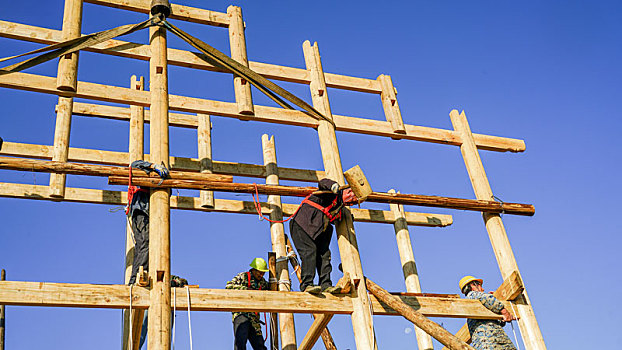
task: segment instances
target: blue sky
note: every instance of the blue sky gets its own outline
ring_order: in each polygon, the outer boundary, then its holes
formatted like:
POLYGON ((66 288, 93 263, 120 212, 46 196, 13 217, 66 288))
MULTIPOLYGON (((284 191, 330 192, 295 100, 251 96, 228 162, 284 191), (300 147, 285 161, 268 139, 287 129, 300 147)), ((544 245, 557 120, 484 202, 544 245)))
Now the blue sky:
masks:
MULTIPOLYGON (((391 74, 405 123, 451 129, 450 109, 465 110, 473 132, 525 139, 527 150, 521 154, 480 151, 494 194, 506 201, 535 204, 535 217, 504 216, 504 222, 548 349, 619 348, 622 343, 615 316, 622 311, 616 301, 622 286, 618 262, 621 228, 618 220, 619 134, 622 125, 616 111, 621 97, 622 5, 614 1, 547 1, 497 2, 493 1, 307 2, 179 1, 186 5, 224 12, 230 3, 243 7, 249 60, 303 68, 302 41, 318 41, 324 71, 374 79, 380 74, 391 74)), ((125 220, 121 212, 111 213, 108 206, 20 200, 0 198, 0 211, 5 216, 0 231, 0 264, 11 280, 89 283, 123 283, 125 220)), ((475 198, 458 147, 405 141, 338 132, 338 140, 344 169, 359 163, 377 192, 394 188, 409 193, 475 198)), ((256 256, 263 256, 271 249, 268 225, 253 216, 172 211, 172 271, 205 288, 220 288, 256 256)), ((457 280, 467 273, 483 277, 487 291, 501 284, 501 277, 479 213, 407 206, 409 211, 453 214, 454 224, 446 228, 411 228, 412 242, 424 292, 457 293, 457 280)), ((120 347, 121 311, 53 308, 7 307, 7 349, 32 349, 41 347, 110 349, 120 347)), ((258 123, 213 117, 213 159, 262 164, 261 134, 275 135, 278 163, 287 167, 322 169, 322 160, 315 130, 258 123)), ((0 135, 7 141, 50 145, 53 141, 55 96, 1 89, 0 135)), ((365 275, 391 291, 405 291, 392 225, 358 223, 356 229, 365 275)), ((130 74, 149 76, 146 62, 83 52, 80 57, 79 80, 128 87, 130 74)), ((70 146, 126 152, 128 144, 128 124, 123 122, 74 117, 70 146)), ((234 101, 230 75, 170 67, 170 93, 227 101, 234 101)), ((5 1, 0 19, 56 29, 61 29, 63 1, 5 1)), ((194 344, 197 348, 232 348, 230 313, 192 313, 194 344)), ((374 95, 328 89, 333 113, 384 120, 380 99, 374 95)), ((416 349, 414 334, 406 320, 398 317, 375 317, 374 323, 381 348, 416 349)), ((84 4, 84 34, 143 20, 145 15, 84 4)), ((228 53, 227 29, 171 21, 183 29, 228 53)), ((171 128, 171 155, 197 157, 195 130, 171 128)), ((339 349, 355 348, 350 318, 337 315, 329 325, 339 349)), ((0 171, 0 182, 47 184, 48 175, 0 171)), ((41 45, 0 38, 0 57, 21 53, 41 45)), ((68 186, 121 189, 106 185, 105 179, 86 179, 74 176, 68 178, 68 186)), ((187 314, 177 314, 177 347, 188 348, 187 314)), ((309 315, 296 315, 297 337, 301 340, 312 321, 309 315)), ((307 86, 278 82, 307 101, 311 100, 307 86)), ((27 71, 52 76, 57 72, 55 61, 27 71)), ((450 331, 456 331, 464 320, 434 319, 450 331)), ((148 35, 144 31, 123 39, 145 43, 148 35)), ((255 91, 255 103, 269 105, 273 103, 255 91)), ((185 44, 171 37, 170 47, 189 49, 185 44)), ((251 201, 250 195, 224 195, 220 197, 251 201)), ((332 243, 334 266, 338 264, 337 244, 332 243)), ((366 204, 370 208, 389 208, 378 204, 366 204)))

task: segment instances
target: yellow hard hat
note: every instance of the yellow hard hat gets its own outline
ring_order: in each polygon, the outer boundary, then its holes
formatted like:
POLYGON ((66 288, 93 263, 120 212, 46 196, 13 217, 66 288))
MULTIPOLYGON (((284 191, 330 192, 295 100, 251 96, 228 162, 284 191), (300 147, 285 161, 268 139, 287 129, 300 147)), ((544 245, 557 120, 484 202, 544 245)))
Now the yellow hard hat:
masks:
POLYGON ((259 258, 260 257, 253 259, 254 260, 250 263, 250 267, 251 267, 262 272, 267 272, 268 270, 267 264, 265 260, 263 258, 259 258))
POLYGON ((466 276, 459 280, 459 287, 461 291, 462 291, 465 286, 474 281, 478 281, 480 284, 483 283, 483 280, 472 276, 466 276))

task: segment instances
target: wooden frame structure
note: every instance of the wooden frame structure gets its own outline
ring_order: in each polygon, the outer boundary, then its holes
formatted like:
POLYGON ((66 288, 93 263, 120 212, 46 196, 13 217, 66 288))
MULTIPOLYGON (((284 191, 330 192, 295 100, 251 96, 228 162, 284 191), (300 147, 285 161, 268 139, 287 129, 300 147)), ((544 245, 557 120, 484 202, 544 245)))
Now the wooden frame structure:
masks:
MULTIPOLYGON (((129 88, 77 81, 78 52, 60 58, 57 77, 23 73, 0 74, 0 87, 58 95, 54 145, 45 145, 5 142, 0 155, 13 157, 126 167, 129 162, 139 158, 165 164, 171 169, 185 172, 264 178, 267 185, 278 185, 280 180, 315 182, 326 176, 344 184, 342 167, 335 131, 340 131, 459 146, 478 200, 492 201, 492 194, 478 151, 521 152, 526 148, 523 140, 471 133, 464 112, 450 111, 453 130, 408 125, 403 122, 391 76, 380 74, 377 79, 366 79, 324 72, 317 43, 303 42, 305 69, 249 61, 247 57, 242 10, 231 5, 225 13, 172 4, 172 19, 228 28, 232 58, 269 79, 310 85, 312 105, 329 120, 317 120, 302 112, 253 104, 250 83, 238 76, 233 77, 235 102, 226 102, 168 94, 168 64, 216 72, 223 70, 200 59, 201 55, 190 51, 167 48, 166 31, 161 27, 150 27, 149 46, 112 39, 87 49, 92 52, 150 61, 149 92, 143 79, 132 76, 129 88), (264 164, 246 164, 212 160, 211 139, 211 116, 309 127, 317 130, 325 170, 292 169, 277 166, 274 137, 262 137, 264 164), (69 131, 74 115, 130 121, 130 145, 127 153, 69 147, 69 131), (387 121, 332 115, 327 91, 328 87, 379 95, 387 121), (169 156, 169 126, 197 129, 199 159, 169 156), (150 123, 151 154, 143 154, 144 123, 150 123), (120 107, 72 101, 75 97, 130 106, 120 107)), ((270 234, 276 261, 275 274, 280 282, 276 291, 232 291, 197 288, 191 291, 192 310, 217 311, 249 310, 280 313, 279 326, 282 349, 310 349, 335 313, 351 315, 357 349, 368 350, 377 348, 371 315, 395 315, 394 310, 367 294, 354 228, 353 221, 394 224, 407 293, 422 293, 407 226, 443 227, 452 224, 451 215, 406 212, 401 205, 391 204, 390 210, 350 209, 336 226, 338 244, 344 271, 353 287, 350 294, 337 296, 327 295, 320 299, 304 293, 291 292, 288 286, 287 246, 283 223, 270 223, 270 234), (316 320, 299 348, 296 343, 293 313, 314 313, 316 320)), ((159 188, 151 191, 150 288, 134 287, 132 293, 133 307, 141 311, 149 309, 148 349, 169 349, 171 300, 170 277, 170 209, 256 214, 253 202, 219 199, 213 191, 201 190, 199 197, 172 196, 168 188, 159 188)), ((124 285, 94 285, 0 281, 0 304, 128 309, 129 287, 124 285)), ((496 213, 484 213, 483 217, 505 284, 503 297, 517 312, 526 349, 546 349, 525 288, 510 282, 521 278, 500 215, 496 213)), ((125 192, 65 187, 65 174, 52 172, 49 186, 0 183, 0 197, 107 204, 126 204, 125 192)), ((82 0, 66 0, 62 31, 23 24, 0 21, 0 37, 50 44, 81 36, 82 0)), ((475 301, 448 296, 407 295, 399 297, 425 316, 500 319, 475 301)), ((282 203, 279 195, 269 195, 267 203, 260 203, 263 214, 276 221, 293 214, 297 206, 282 203)), ((150 11, 150 0, 83 0, 89 3, 144 13, 150 11)), ((133 319, 125 318, 126 324, 133 323, 134 335, 124 331, 124 348, 130 337, 136 342, 142 315, 139 311, 133 319)), ((417 328, 418 349, 433 349, 431 337, 417 328)), ((177 293, 176 307, 187 307, 185 293, 177 293)), ((131 267, 131 239, 127 239, 126 266, 131 267)))

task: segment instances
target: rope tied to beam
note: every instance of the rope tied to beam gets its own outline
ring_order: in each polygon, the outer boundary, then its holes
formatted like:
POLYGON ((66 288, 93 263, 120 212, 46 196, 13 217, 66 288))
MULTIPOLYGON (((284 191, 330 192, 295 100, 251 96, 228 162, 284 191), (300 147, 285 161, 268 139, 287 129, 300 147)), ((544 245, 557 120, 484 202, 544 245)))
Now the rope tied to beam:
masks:
POLYGON ((493 201, 498 202, 500 203, 501 211, 499 214, 501 217, 505 212, 504 205, 504 201, 502 200, 498 197, 494 195, 491 196, 491 197, 493 201))

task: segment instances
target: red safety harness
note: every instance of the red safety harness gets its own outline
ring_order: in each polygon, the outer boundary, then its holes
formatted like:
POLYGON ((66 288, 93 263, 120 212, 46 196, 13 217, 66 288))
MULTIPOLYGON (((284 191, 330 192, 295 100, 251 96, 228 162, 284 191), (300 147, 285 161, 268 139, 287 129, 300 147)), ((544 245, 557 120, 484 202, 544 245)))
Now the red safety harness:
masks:
POLYGON ((307 197, 302 201, 301 206, 304 202, 305 203, 323 212, 328 218, 331 223, 336 220, 341 218, 341 212, 340 208, 334 216, 331 212, 331 208, 332 209, 338 206, 338 197, 339 199, 338 195, 328 207, 323 207, 319 204, 312 201, 308 199, 310 197, 307 197))
MULTIPOLYGON (((266 334, 264 340, 265 342, 267 339, 267 321, 266 314, 264 311, 264 320, 265 332, 266 334)), ((246 272, 248 279, 248 288, 251 289, 251 272, 249 271, 246 272)), ((261 284, 258 283, 259 290, 261 290, 261 284)), ((257 312, 254 313, 259 317, 259 313, 257 312)))
POLYGON ((148 190, 132 185, 132 168, 130 164, 129 169, 129 173, 128 192, 128 200, 126 208, 126 215, 128 215, 131 207, 134 194, 138 192, 148 192, 148 190))

